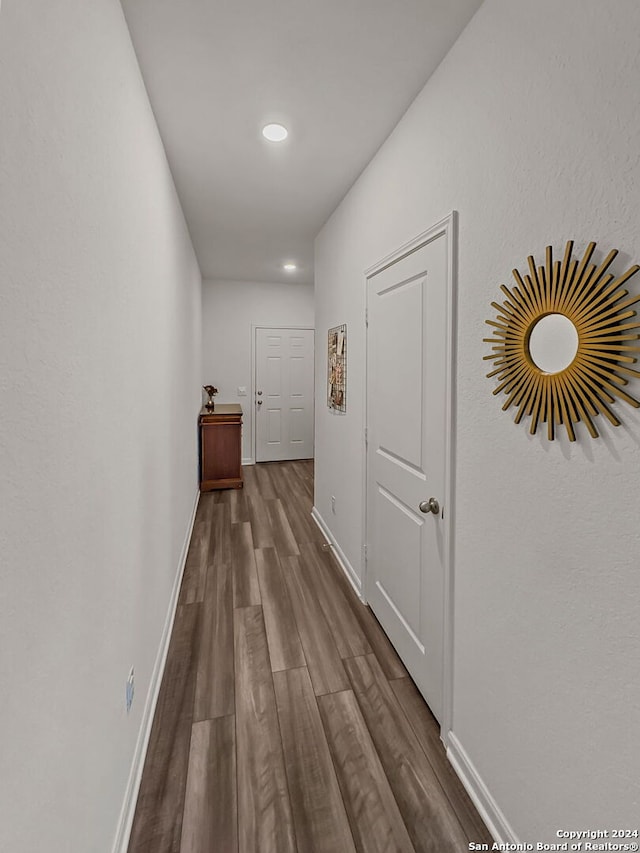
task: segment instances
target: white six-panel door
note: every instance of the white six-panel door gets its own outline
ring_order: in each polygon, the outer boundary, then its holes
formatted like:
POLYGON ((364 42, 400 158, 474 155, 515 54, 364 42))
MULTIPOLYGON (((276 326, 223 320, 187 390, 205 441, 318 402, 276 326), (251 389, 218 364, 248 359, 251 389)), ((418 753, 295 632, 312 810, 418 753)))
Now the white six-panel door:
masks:
POLYGON ((263 462, 313 458, 314 451, 314 331, 310 329, 256 328, 255 333, 255 401, 256 462, 263 462))
POLYGON ((367 413, 368 435, 367 458, 367 599, 437 719, 442 720, 445 589, 448 541, 443 516, 448 484, 448 386, 450 306, 448 231, 436 229, 435 236, 368 277, 367 413))

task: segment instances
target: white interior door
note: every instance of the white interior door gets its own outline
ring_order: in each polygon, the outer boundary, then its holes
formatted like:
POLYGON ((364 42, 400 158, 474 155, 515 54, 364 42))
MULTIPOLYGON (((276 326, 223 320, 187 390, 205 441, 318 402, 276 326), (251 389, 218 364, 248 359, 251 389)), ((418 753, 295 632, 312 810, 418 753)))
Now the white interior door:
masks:
POLYGON ((367 468, 367 599, 437 719, 442 722, 443 700, 443 636, 448 539, 443 519, 448 485, 448 386, 450 303, 448 231, 435 229, 435 236, 368 277, 367 468))
POLYGON ((255 406, 256 462, 262 462, 312 458, 314 454, 314 331, 310 329, 257 328, 255 344, 256 363, 255 368, 255 406))

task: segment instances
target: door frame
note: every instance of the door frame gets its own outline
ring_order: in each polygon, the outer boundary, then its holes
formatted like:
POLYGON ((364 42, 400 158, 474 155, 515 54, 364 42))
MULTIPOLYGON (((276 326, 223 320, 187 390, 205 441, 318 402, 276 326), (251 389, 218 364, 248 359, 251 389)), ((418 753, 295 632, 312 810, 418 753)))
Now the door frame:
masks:
POLYGON ((256 388, 256 360, 257 356, 256 335, 258 329, 274 330, 277 329, 310 331, 314 331, 314 381, 313 385, 314 415, 314 457, 315 455, 315 328, 307 325, 294 325, 286 324, 282 325, 266 324, 259 323, 257 324, 251 323, 251 382, 250 393, 252 410, 250 447, 252 455, 251 460, 247 463, 243 462, 243 464, 256 464, 256 388))
POLYGON ((446 748, 449 744, 452 722, 453 695, 454 559, 454 527, 455 509, 454 502, 455 464, 457 303, 458 213, 454 209, 450 214, 366 269, 364 274, 365 300, 365 366, 364 399, 365 429, 363 445, 363 549, 363 579, 362 586, 363 600, 367 600, 368 578, 367 563, 369 484, 368 432, 370 421, 368 391, 369 369, 369 340, 368 323, 369 301, 369 280, 372 276, 435 239, 442 237, 446 240, 447 256, 447 324, 446 363, 445 486, 443 499, 444 519, 444 576, 442 721, 440 736, 446 748))

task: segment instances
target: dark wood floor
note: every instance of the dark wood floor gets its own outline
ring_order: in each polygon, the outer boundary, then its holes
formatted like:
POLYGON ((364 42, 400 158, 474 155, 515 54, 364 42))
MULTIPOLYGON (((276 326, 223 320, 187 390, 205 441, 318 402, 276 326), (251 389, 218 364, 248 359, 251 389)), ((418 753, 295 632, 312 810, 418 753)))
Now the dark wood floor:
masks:
POLYGON ((201 495, 141 785, 128 853, 328 853, 408 851, 450 853, 467 850, 470 842, 493 841, 445 757, 435 721, 370 610, 358 601, 311 518, 313 471, 312 462, 288 462, 245 467, 245 488, 201 495))

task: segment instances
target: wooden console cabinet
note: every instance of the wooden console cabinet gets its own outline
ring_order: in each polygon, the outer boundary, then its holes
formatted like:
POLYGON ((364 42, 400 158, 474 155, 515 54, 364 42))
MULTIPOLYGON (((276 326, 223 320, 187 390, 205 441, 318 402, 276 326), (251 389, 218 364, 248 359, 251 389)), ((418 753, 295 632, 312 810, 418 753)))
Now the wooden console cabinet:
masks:
POLYGON ((204 406, 199 416, 200 452, 200 492, 218 489, 243 488, 243 482, 241 460, 242 411, 240 404, 217 404, 214 411, 210 413, 204 406))

